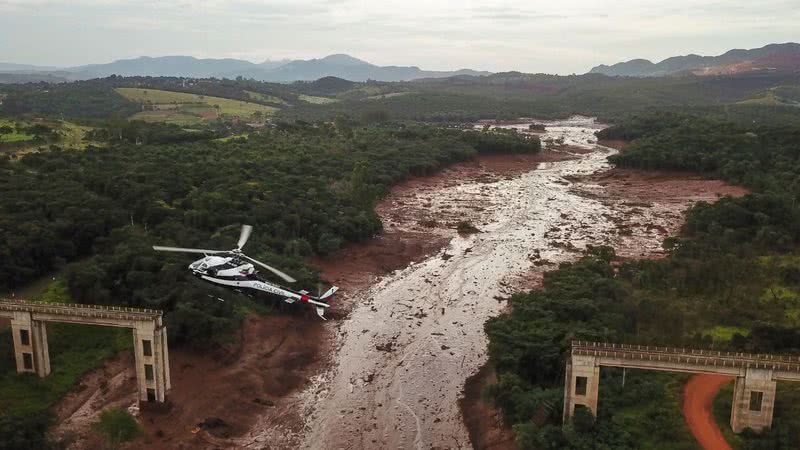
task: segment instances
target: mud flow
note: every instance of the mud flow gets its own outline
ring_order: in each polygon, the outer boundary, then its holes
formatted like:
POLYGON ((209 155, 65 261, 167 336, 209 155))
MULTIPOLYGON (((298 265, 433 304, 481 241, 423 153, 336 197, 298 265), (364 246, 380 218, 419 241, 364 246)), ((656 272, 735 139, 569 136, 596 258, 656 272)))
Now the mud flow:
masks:
MULTIPOLYGON (((681 226, 683 210, 698 200, 715 200, 719 195, 744 193, 717 181, 666 173, 641 173, 610 168, 607 157, 619 151, 596 143, 594 133, 604 126, 585 116, 566 120, 545 122, 546 132, 537 134, 548 147, 537 155, 483 156, 430 177, 415 178, 396 187, 376 208, 386 227, 383 235, 347 248, 330 259, 317 261, 325 278, 343 288, 324 327, 315 317, 281 316, 251 317, 244 326, 241 351, 222 362, 211 356, 171 352, 173 371, 172 409, 163 414, 145 413, 141 416, 147 434, 139 448, 226 448, 391 449, 471 448, 470 437, 496 435, 496 430, 474 429, 475 424, 500 423, 495 412, 487 411, 493 418, 467 417, 468 429, 458 402, 464 395, 465 381, 487 363, 484 321, 503 312, 512 293, 538 286, 545 271, 578 257, 587 245, 612 245, 622 257, 658 257, 662 240, 681 226), (225 432, 208 432, 197 424, 211 422, 227 425, 225 432)), ((86 435, 86 420, 114 402, 135 404, 132 370, 128 364, 117 388, 104 389, 103 399, 85 396, 64 402, 59 411, 63 431, 86 435)), ((466 411, 485 411, 486 407, 469 408, 469 402, 479 400, 481 386, 473 386, 462 400, 466 411)), ((493 125, 527 131, 532 120, 493 125)))
MULTIPOLYGON (((660 253, 662 239, 680 225, 681 212, 694 200, 717 197, 706 189, 675 199, 666 187, 661 189, 668 202, 659 197, 658 185, 632 200, 618 195, 637 180, 605 179, 597 176, 611 169, 606 157, 618 151, 597 144, 594 132, 604 127, 591 118, 575 117, 568 120, 545 122, 547 132, 538 136, 554 150, 568 154, 570 158, 542 163, 535 169, 516 176, 497 179, 468 179, 438 187, 434 193, 422 190, 408 194, 402 203, 394 205, 402 216, 414 201, 430 212, 429 223, 451 223, 457 219, 470 221, 480 232, 463 236, 446 227, 435 227, 431 232, 445 233, 450 241, 438 254, 384 277, 363 291, 348 292, 354 305, 350 317, 339 326, 332 368, 301 394, 306 419, 302 448, 470 448, 470 441, 458 404, 466 379, 485 363, 487 340, 482 327, 487 319, 502 312, 512 292, 537 285, 542 273, 561 262, 576 259, 587 245, 614 245, 623 256, 648 256, 660 253)), ((530 122, 499 126, 526 131, 530 122)), ((396 221, 391 226, 416 228, 419 223, 396 221)))

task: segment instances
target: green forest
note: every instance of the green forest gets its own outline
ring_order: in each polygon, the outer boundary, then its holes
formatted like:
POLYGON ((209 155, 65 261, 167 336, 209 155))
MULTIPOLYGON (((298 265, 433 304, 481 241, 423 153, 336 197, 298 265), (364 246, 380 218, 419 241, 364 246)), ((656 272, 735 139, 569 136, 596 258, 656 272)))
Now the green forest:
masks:
MULTIPOLYGON (((154 253, 152 244, 231 249, 243 223, 256 225, 247 253, 292 274, 303 287, 324 282, 306 260, 381 233, 382 225, 373 206, 392 186, 410 176, 427 175, 481 153, 529 153, 541 150, 538 139, 511 132, 471 130, 477 119, 562 118, 575 114, 591 115, 615 124, 597 137, 631 142, 612 162, 627 169, 691 171, 749 187, 751 194, 693 207, 679 236, 664 241, 669 257, 655 261, 618 261, 611 248, 590 248, 582 259, 546 273, 543 289, 514 295, 509 313, 486 323, 491 363, 499 377, 485 392, 502 410, 522 449, 696 449, 679 409, 685 376, 628 371, 624 388, 620 370, 604 369, 598 419, 579 414, 568 427, 560 427, 565 359, 572 339, 785 353, 800 352, 800 109, 793 102, 800 84, 793 74, 706 77, 612 78, 600 75, 560 76, 509 72, 480 77, 357 83, 329 76, 313 82, 267 83, 239 78, 232 80, 118 76, 68 83, 0 84, 0 292, 11 293, 58 270, 59 277, 38 300, 138 306, 165 310, 171 344, 201 351, 229 344, 247 313, 271 311, 273 299, 253 298, 198 281, 186 269, 192 257, 154 253), (149 89, 231 99, 277 108, 274 116, 211 119, 188 124, 152 123, 129 119, 147 106, 127 100, 117 88, 149 89), (80 145, 65 146, 62 128, 69 128, 80 145), (34 148, 17 154, 23 140, 35 142, 34 148)), ((0 334, 0 443, 0 449, 50 448, 44 433, 53 421, 46 409, 71 389, 82 374, 129 345, 129 336, 110 331, 54 326, 50 332, 55 372, 45 380, 16 376, 8 333, 0 334)), ((762 434, 727 435, 736 448, 791 449, 800 434, 800 387, 781 385, 773 430, 762 434)), ((723 390, 715 405, 723 430, 730 392, 723 390)))
MULTIPOLYGON (((150 246, 158 244, 227 248, 234 245, 241 224, 258 224, 247 253, 289 271, 302 285, 315 286, 318 281, 316 272, 303 261, 312 254, 327 255, 346 243, 370 237, 381 231, 381 223, 372 207, 391 185, 408 177, 433 173, 447 164, 471 158, 478 153, 538 152, 539 140, 512 132, 462 131, 427 126, 381 125, 364 127, 342 122, 317 126, 289 125, 267 128, 241 141, 183 140, 181 129, 131 124, 121 130, 123 139, 106 148, 89 148, 84 152, 52 150, 28 154, 16 161, 0 157, 0 288, 10 291, 66 265, 64 276, 67 297, 82 303, 137 306, 164 310, 172 344, 204 349, 229 341, 246 313, 261 304, 273 305, 270 298, 253 300, 195 279, 185 268, 191 260, 181 255, 156 254, 150 246), (134 145, 124 136, 133 126, 163 137, 158 144, 134 145)), ((19 434, 41 425, 40 409, 1 428, 19 434)), ((0 361, 0 376, 13 376, 13 357, 0 361)), ((109 129, 105 133, 113 137, 118 134, 109 129)))
MULTIPOLYGON (((521 448, 624 449, 648 448, 691 449, 697 445, 687 431, 679 406, 684 376, 629 371, 624 389, 620 370, 603 369, 598 420, 578 414, 569 427, 561 427, 565 359, 572 339, 707 348, 754 352, 797 353, 800 349, 800 253, 800 189, 800 127, 749 126, 672 112, 634 117, 598 133, 600 138, 633 140, 629 147, 610 160, 623 167, 693 171, 749 187, 753 193, 740 198, 724 198, 713 204, 700 203, 690 210, 680 236, 665 240, 666 259, 617 262, 611 248, 591 248, 582 259, 546 274, 543 289, 513 296, 510 314, 489 321, 485 327, 490 340, 490 357, 500 379, 485 392, 501 407, 514 429, 521 448), (533 418, 547 417, 538 423, 533 418)), ((762 434, 744 433, 733 441, 742 449, 794 449, 800 432, 800 408, 790 400, 800 395, 800 386, 781 385, 773 429, 762 434)), ((720 420, 723 429, 730 414, 729 406, 720 420)), ((717 402, 731 404, 722 392, 717 402)))

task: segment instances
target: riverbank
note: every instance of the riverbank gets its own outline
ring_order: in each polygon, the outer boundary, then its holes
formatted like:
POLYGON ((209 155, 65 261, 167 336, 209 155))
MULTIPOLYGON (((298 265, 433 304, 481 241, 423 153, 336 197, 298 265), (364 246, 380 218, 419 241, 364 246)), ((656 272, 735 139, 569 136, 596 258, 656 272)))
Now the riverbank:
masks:
MULTIPOLYGON (((380 237, 345 248, 332 258, 314 260, 327 281, 343 287, 327 324, 309 316, 250 317, 244 327, 241 349, 211 356, 171 351, 173 387, 170 410, 141 412, 147 436, 134 445, 139 448, 263 448, 314 448, 320 441, 333 448, 414 447, 464 447, 508 435, 497 412, 479 396, 490 375, 468 384, 466 380, 486 364, 486 340, 482 326, 487 319, 504 311, 509 294, 536 286, 545 271, 578 257, 585 245, 613 245, 626 258, 658 255, 663 238, 678 231, 684 209, 697 200, 712 201, 728 191, 708 180, 671 179, 675 174, 664 174, 663 180, 611 169, 605 158, 616 150, 595 144, 593 132, 603 127, 587 117, 549 123, 545 136, 560 144, 536 155, 492 155, 455 165, 433 176, 414 178, 393 188, 377 207, 386 229, 380 237), (468 223, 478 232, 458 234, 459 223, 468 223), (475 423, 493 426, 475 431, 475 423)), ((97 401, 92 409, 100 411, 104 402, 97 401)))
MULTIPOLYGON (((471 161, 454 165, 433 176, 413 178, 393 188, 390 194, 377 205, 378 214, 384 219, 386 231, 378 237, 346 247, 330 258, 313 260, 322 270, 323 279, 342 288, 333 305, 329 322, 324 323, 304 309, 287 316, 250 316, 243 326, 240 347, 200 355, 187 350, 175 349, 170 352, 172 385, 169 406, 162 409, 140 411, 140 421, 144 424, 145 436, 132 444, 132 448, 213 448, 217 446, 236 448, 260 448, 265 441, 278 448, 291 448, 303 433, 304 424, 298 394, 333 362, 332 355, 338 325, 352 308, 348 294, 365 289, 379 277, 421 261, 438 252, 456 232, 457 215, 432 227, 426 219, 432 211, 414 199, 423 191, 433 196, 442 185, 454 186, 467 179, 488 183, 533 170, 541 163, 570 158, 569 153, 544 151, 536 154, 480 156, 471 161), (420 206, 413 214, 410 209, 400 210, 403 204, 420 206), (197 427, 201 424, 215 423, 213 427, 197 427)), ((108 407, 128 407, 136 404, 133 367, 124 363, 124 355, 110 361, 82 380, 83 389, 56 407, 61 425, 54 431, 58 435, 77 435, 73 449, 91 442, 90 423, 98 418, 99 412, 108 407), (96 391, 94 379, 126 380, 110 383, 94 396, 86 393, 96 391)))

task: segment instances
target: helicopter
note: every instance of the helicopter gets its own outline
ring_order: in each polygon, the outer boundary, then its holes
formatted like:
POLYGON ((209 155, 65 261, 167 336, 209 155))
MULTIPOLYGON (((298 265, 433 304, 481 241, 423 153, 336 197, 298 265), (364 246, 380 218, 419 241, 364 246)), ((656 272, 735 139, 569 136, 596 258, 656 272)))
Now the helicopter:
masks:
POLYGON ((160 246, 153 246, 154 251, 162 251, 205 254, 204 257, 191 263, 188 267, 193 274, 209 282, 227 287, 257 290, 282 297, 285 302, 291 304, 297 302, 306 303, 315 307, 318 316, 327 321, 324 315, 326 308, 330 307, 328 301, 337 291, 339 287, 333 286, 323 294, 314 297, 304 290, 296 291, 265 280, 260 276, 253 263, 265 268, 288 283, 295 283, 295 279, 281 271, 244 254, 242 249, 252 233, 253 227, 249 225, 243 225, 236 248, 229 250, 216 250, 160 246))

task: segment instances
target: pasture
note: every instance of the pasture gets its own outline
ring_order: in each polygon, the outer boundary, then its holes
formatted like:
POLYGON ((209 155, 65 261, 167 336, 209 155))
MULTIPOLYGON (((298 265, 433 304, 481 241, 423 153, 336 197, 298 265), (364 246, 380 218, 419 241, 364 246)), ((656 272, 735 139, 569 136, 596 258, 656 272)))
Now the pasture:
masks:
POLYGON ((338 99, 333 98, 300 94, 298 97, 301 101, 308 103, 315 104, 326 104, 338 102, 338 99))
POLYGON ((186 93, 138 88, 115 88, 116 92, 130 100, 144 105, 145 110, 134 115, 132 119, 173 123, 181 125, 188 125, 200 123, 206 120, 212 120, 222 116, 248 119, 258 112, 264 115, 271 115, 277 108, 255 103, 217 97, 186 93))
POLYGON ((0 119, 0 128, 3 128, 7 132, 0 132, 0 143, 17 143, 32 140, 35 136, 19 130, 17 126, 18 122, 0 119), (6 130, 11 129, 10 133, 6 130))

